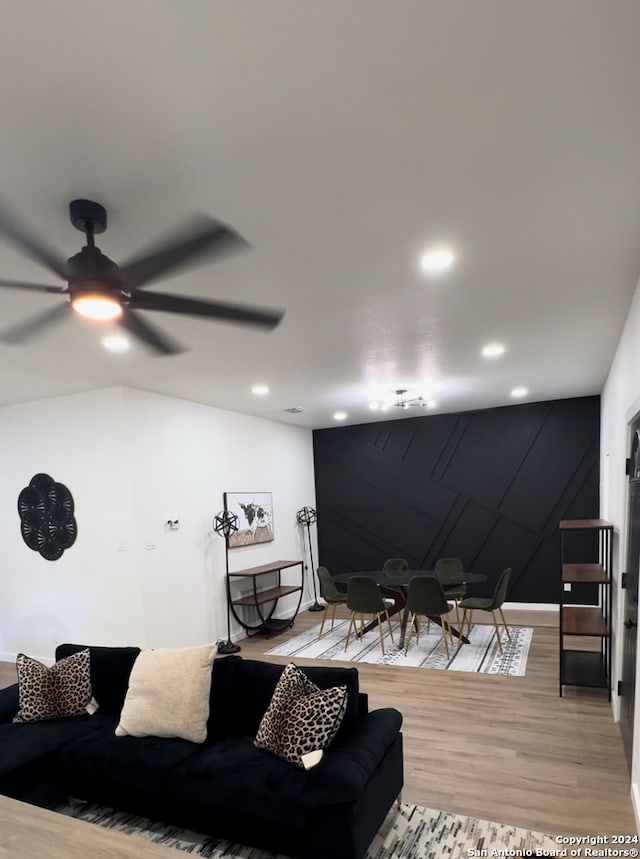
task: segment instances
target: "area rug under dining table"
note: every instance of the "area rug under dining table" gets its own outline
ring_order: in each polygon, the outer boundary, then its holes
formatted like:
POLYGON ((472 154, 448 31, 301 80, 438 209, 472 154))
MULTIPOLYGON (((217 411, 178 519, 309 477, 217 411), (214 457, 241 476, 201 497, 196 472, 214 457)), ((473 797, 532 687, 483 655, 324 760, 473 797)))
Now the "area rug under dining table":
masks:
POLYGON ((398 645, 398 627, 394 625, 395 643, 390 640, 389 629, 385 627, 384 641, 385 651, 383 655, 377 629, 371 630, 360 639, 352 637, 346 652, 344 648, 348 624, 348 620, 336 620, 333 630, 325 630, 319 639, 319 624, 310 628, 266 651, 266 655, 283 656, 291 658, 310 658, 348 662, 361 662, 402 667, 413 667, 515 676, 524 676, 534 628, 509 625, 511 642, 503 632, 501 654, 496 641, 495 630, 492 625, 477 624, 471 627, 468 644, 449 644, 449 657, 446 652, 440 627, 432 623, 428 634, 425 627, 421 630, 419 644, 413 636, 407 655, 398 645))

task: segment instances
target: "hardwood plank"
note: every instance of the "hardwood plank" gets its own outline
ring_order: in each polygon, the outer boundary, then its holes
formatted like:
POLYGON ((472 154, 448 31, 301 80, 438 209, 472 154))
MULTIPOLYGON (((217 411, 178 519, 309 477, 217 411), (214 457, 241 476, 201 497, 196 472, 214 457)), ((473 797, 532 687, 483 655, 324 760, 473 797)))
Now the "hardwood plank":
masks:
POLYGON ((138 836, 128 835, 10 799, 0 795, 0 859, 85 859, 90 856, 94 859, 174 859, 181 854, 173 848, 149 842, 138 836))

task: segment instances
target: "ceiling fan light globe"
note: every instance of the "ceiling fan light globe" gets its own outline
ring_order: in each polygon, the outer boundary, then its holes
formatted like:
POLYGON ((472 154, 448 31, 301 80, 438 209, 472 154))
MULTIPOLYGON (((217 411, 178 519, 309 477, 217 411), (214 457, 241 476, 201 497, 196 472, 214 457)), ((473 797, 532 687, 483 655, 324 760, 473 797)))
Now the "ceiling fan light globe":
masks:
POLYGON ((122 316, 122 307, 119 301, 114 297, 97 292, 83 292, 75 295, 71 298, 71 304, 73 309, 81 315, 87 318, 95 320, 115 320, 122 316))

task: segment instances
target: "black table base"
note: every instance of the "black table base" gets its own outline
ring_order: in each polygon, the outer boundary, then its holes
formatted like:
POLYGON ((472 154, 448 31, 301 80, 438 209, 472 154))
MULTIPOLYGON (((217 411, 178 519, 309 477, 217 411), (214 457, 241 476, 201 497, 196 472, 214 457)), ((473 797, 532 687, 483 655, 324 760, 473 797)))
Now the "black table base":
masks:
MULTIPOLYGON (((465 572, 458 574, 446 573, 446 582, 442 582, 442 577, 434 571, 420 570, 407 570, 390 572, 377 570, 379 571, 355 572, 339 574, 334 577, 336 583, 346 583, 352 575, 372 577, 378 585, 383 596, 394 600, 394 604, 388 611, 390 618, 402 612, 400 640, 398 644, 399 650, 404 647, 409 612, 406 607, 407 593, 407 588, 411 578, 418 576, 437 576, 443 584, 446 596, 446 586, 453 587, 465 583, 483 582, 488 579, 484 574, 465 572)), ((469 644, 469 639, 456 628, 450 624, 452 635, 462 643, 469 644)), ((362 635, 367 632, 377 627, 377 621, 373 620, 362 629, 362 635)), ((443 626, 440 617, 432 615, 431 620, 438 625, 443 626)))

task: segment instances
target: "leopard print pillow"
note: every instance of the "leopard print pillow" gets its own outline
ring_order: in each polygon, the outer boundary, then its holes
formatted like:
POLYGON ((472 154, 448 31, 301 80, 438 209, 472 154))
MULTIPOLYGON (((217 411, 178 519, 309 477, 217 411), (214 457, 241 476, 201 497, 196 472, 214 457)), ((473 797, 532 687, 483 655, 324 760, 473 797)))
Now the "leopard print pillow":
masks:
POLYGON ((294 663, 286 666, 275 689, 269 706, 261 722, 254 742, 257 747, 268 750, 289 762, 303 768, 302 756, 310 752, 327 748, 333 740, 340 726, 347 707, 347 686, 338 686, 323 690, 319 689, 294 663))
POLYGON ((15 722, 31 722, 86 714, 86 706, 91 702, 92 696, 90 677, 90 653, 88 649, 84 649, 48 667, 24 654, 17 654, 17 668, 19 688, 19 710, 13 720, 15 722))

